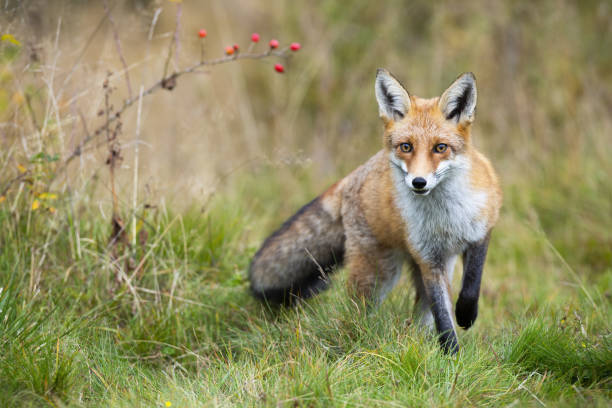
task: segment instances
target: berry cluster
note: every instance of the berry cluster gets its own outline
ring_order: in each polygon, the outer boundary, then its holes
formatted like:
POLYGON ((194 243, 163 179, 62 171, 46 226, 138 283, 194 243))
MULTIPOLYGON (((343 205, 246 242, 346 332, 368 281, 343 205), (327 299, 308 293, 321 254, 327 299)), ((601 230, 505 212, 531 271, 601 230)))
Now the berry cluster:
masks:
MULTIPOLYGON (((234 44, 231 46, 227 46, 224 50, 226 55, 230 56, 234 55, 238 53, 240 48, 238 44, 234 44)), ((271 51, 277 49, 281 43, 276 39, 271 39, 268 44, 271 51)), ((288 47, 291 51, 295 52, 301 49, 301 44, 297 42, 293 42, 288 47)), ((252 46, 260 41, 260 35, 257 33, 253 33, 251 37, 252 46)), ((284 73, 285 69, 283 65, 279 63, 274 65, 274 70, 279 73, 284 73)), ((199 38, 204 39, 207 35, 207 31, 204 29, 199 29, 198 34, 199 38)))

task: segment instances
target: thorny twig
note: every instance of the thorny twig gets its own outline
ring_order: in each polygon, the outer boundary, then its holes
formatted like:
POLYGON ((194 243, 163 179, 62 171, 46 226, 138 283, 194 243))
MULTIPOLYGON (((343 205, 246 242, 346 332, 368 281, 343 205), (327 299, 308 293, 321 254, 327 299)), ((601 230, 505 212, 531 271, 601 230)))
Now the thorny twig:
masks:
MULTIPOLYGON (((274 56, 282 58, 287 58, 288 47, 279 51, 269 50, 260 54, 249 53, 227 56, 211 60, 201 61, 185 69, 175 72, 169 76, 161 79, 142 92, 142 97, 148 96, 159 88, 171 90, 174 86, 177 78, 186 74, 197 72, 202 67, 219 65, 231 62, 237 60, 256 60, 274 56)), ((114 114, 109 116, 105 122, 93 132, 85 137, 82 141, 65 160, 64 165, 69 164, 72 160, 80 155, 84 146, 107 130, 111 124, 121 117, 121 114, 131 106, 138 101, 138 97, 125 99, 122 107, 114 112, 114 114)))

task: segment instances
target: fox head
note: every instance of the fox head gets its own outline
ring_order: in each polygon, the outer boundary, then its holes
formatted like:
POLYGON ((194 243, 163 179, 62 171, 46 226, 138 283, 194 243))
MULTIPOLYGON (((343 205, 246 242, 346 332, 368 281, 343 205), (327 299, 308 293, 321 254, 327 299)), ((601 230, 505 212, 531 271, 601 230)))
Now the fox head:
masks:
POLYGON ((470 145, 470 127, 474 118, 477 96, 475 77, 472 73, 465 73, 458 77, 439 98, 424 99, 411 96, 397 79, 384 69, 378 69, 375 84, 375 90, 380 116, 385 124, 384 145, 392 164, 402 170, 405 182, 408 188, 417 195, 427 195, 446 178, 468 165, 465 154, 470 145))

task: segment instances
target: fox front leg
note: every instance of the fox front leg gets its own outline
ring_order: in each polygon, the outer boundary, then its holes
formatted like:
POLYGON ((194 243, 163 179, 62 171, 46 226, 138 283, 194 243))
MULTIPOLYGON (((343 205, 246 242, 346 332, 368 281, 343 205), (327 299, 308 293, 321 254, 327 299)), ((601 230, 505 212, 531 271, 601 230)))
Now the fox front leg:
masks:
POLYGON ((463 270, 462 287, 456 305, 455 311, 457 323, 460 327, 467 329, 472 326, 476 319, 478 312, 478 304, 482 274, 489 243, 490 233, 481 241, 476 243, 470 244, 464 252, 463 257, 463 270))
POLYGON ((444 269, 440 268, 427 271, 423 278, 425 289, 430 302, 431 312, 432 312, 440 346, 446 353, 453 354, 457 353, 459 349, 457 338, 454 327, 452 315, 452 309, 448 279, 444 269))

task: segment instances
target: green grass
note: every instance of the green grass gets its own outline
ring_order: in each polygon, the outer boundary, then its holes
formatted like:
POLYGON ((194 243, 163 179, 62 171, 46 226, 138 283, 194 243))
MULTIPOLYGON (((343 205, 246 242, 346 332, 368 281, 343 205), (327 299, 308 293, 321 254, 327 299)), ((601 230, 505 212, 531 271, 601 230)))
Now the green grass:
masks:
MULTIPOLYGON (((191 209, 175 215, 162 208, 148 212, 145 226, 150 234, 145 246, 133 250, 132 256, 148 255, 144 272, 129 282, 117 282, 106 248, 109 221, 94 212, 81 214, 77 227, 83 244, 79 260, 72 257, 70 235, 76 232, 60 209, 55 215, 34 211, 20 217, 7 206, 0 207, 3 229, 1 235, 0 346, 0 406, 164 406, 167 400, 174 406, 403 406, 528 405, 607 406, 612 390, 612 338, 610 334, 610 267, 594 276, 578 275, 556 249, 547 233, 526 221, 516 221, 522 212, 509 188, 504 215, 494 235, 486 271, 479 319, 472 329, 460 332, 461 353, 455 358, 441 354, 434 339, 411 324, 413 295, 408 279, 403 279, 382 306, 368 313, 347 298, 344 273, 339 271, 331 290, 295 308, 273 309, 259 303, 249 295, 246 277, 248 261, 268 226, 286 216, 283 202, 268 199, 269 189, 281 189, 281 183, 270 182, 258 195, 251 184, 215 198, 205 209, 191 209), (259 200, 267 200, 273 206, 255 217, 252 209, 260 207, 259 200), (236 196, 249 193, 252 200, 236 200, 236 196), (50 229, 56 232, 56 239, 43 233, 50 229)), ((28 208, 24 201, 17 208, 28 208)))

